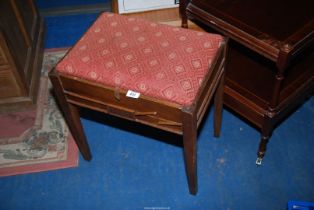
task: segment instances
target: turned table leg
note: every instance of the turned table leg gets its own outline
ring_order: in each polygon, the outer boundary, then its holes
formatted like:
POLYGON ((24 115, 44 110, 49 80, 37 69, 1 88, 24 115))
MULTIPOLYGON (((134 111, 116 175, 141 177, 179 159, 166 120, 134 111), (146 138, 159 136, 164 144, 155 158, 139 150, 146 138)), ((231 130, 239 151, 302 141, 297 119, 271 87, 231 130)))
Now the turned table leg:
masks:
POLYGON ((262 125, 261 134, 261 139, 259 144, 259 148, 258 148, 256 164, 259 165, 261 165, 267 149, 267 145, 271 136, 273 129, 272 123, 270 118, 269 117, 265 117, 263 127, 262 125))
POLYGON ((181 27, 184 28, 188 28, 188 20, 186 12, 187 0, 180 0, 179 3, 179 11, 181 18, 181 27))

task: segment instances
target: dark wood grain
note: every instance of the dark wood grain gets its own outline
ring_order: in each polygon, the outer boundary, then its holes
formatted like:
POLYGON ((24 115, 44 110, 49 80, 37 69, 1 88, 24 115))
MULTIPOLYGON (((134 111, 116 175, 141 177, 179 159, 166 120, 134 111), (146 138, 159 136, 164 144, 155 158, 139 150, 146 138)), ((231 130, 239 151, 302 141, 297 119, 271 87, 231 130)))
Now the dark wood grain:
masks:
MULTIPOLYGON (((284 119, 313 92, 314 86, 314 2, 310 0, 301 0, 297 2, 290 0, 272 0, 254 1, 240 0, 236 1, 228 0, 219 1, 209 0, 191 0, 186 9, 182 11, 188 18, 200 23, 208 30, 214 30, 230 38, 229 47, 224 94, 224 104, 258 127, 261 131, 261 140, 258 152, 260 160, 265 155, 267 143, 273 130, 284 119)), ((185 0, 181 1, 185 4, 185 0)))
POLYGON ((5 1, 0 1, 0 58, 0 111, 3 112, 22 110, 22 109, 34 107, 36 103, 37 94, 39 87, 39 80, 41 67, 43 56, 43 46, 44 28, 43 21, 40 17, 33 0, 22 1, 14 0, 7 0, 5 1))

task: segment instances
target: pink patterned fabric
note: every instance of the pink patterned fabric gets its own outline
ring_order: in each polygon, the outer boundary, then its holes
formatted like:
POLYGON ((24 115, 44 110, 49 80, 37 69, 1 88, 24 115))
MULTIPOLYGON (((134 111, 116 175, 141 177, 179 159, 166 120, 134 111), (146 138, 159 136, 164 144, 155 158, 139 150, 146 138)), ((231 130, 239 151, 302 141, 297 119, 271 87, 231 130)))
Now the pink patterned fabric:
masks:
POLYGON ((141 19, 110 13, 103 13, 93 24, 84 35, 57 66, 57 71, 88 80, 126 90, 132 90, 140 93, 144 95, 177 103, 181 105, 189 105, 193 102, 204 76, 208 71, 210 65, 216 54, 222 40, 220 35, 211 34, 158 24, 141 19))

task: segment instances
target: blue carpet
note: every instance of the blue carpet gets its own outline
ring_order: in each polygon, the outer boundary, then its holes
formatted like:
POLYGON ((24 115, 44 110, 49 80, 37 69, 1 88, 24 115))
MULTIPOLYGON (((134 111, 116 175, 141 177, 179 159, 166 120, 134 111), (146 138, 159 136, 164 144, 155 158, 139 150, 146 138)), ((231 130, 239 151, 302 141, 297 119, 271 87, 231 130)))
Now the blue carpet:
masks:
POLYGON ((45 17, 46 31, 45 44, 45 48, 52 48, 69 47, 75 44, 82 35, 98 16, 98 14, 81 14, 79 15, 70 15, 51 17, 45 17))
MULTIPOLYGON (((188 191, 180 137, 135 124, 125 121, 121 122, 112 117, 84 110, 82 116, 82 121, 93 155, 92 161, 86 162, 80 156, 80 163, 78 168, 67 169, 24 175, 0 178, 0 209, 7 210, 49 209, 82 210, 98 209, 115 210, 165 209, 178 210, 277 210, 286 209, 288 200, 314 201, 314 146, 313 142, 314 114, 314 98, 312 97, 275 130, 269 144, 267 154, 261 167, 255 166, 256 152, 260 137, 259 132, 254 129, 227 110, 224 110, 222 133, 221 138, 213 138, 212 119, 212 111, 209 112, 199 133, 198 152, 198 169, 199 191, 196 196, 190 195, 188 191)), ((96 16, 80 16, 47 18, 47 34, 46 47, 71 46, 96 16)))

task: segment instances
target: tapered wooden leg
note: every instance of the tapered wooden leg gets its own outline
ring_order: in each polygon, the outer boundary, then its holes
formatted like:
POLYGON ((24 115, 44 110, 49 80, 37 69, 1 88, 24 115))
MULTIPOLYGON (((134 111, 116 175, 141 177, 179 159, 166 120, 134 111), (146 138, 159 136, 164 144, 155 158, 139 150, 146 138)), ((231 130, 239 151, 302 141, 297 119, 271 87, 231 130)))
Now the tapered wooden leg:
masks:
POLYGON ((221 129, 222 121, 222 117, 223 103, 224 85, 224 75, 226 73, 223 73, 223 75, 222 75, 217 88, 214 99, 214 136, 219 138, 221 129))
POLYGON ((91 154, 87 140, 80 120, 79 110, 78 109, 75 105, 69 104, 68 103, 69 106, 70 114, 68 121, 72 121, 71 126, 69 126, 71 130, 71 131, 76 132, 75 138, 76 140, 76 142, 79 148, 81 153, 85 160, 91 160, 91 154))
POLYGON ((62 85, 58 76, 55 72, 51 72, 49 75, 50 80, 51 80, 56 97, 59 104, 64 114, 65 119, 70 130, 82 155, 85 160, 91 160, 91 155, 88 143, 87 142, 83 129, 80 119, 79 112, 77 107, 67 102, 66 98, 63 91, 62 85))
POLYGON ((188 179, 189 190, 191 194, 195 195, 197 192, 197 129, 196 116, 191 113, 185 112, 183 114, 183 144, 184 150, 185 166, 188 179))

